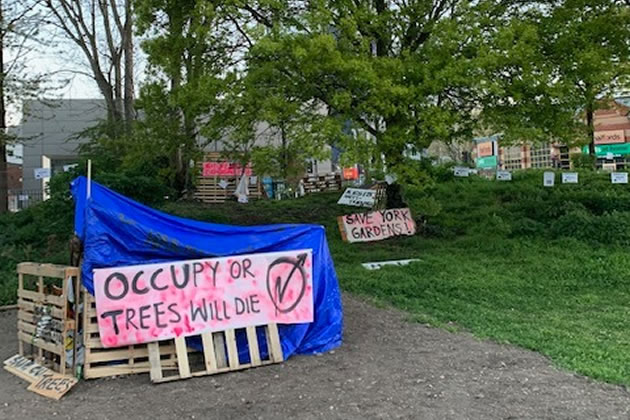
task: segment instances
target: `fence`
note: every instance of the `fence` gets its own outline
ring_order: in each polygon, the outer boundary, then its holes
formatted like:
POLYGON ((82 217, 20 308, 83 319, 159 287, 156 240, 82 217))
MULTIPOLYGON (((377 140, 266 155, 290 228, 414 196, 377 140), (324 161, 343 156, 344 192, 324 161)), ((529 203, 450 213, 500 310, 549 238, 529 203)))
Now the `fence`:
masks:
POLYGON ((8 205, 9 211, 14 212, 20 211, 40 202, 44 199, 42 190, 8 190, 8 205))

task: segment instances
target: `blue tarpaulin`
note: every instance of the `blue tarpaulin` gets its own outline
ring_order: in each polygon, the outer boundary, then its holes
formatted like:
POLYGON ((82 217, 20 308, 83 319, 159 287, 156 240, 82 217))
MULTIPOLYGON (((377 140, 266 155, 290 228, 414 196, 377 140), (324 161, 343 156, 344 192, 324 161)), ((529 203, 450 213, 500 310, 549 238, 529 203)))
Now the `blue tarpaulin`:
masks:
POLYGON ((93 269, 100 268, 256 253, 273 252, 304 249, 313 249, 313 278, 314 322, 306 324, 279 325, 279 330, 283 353, 286 359, 294 354, 310 354, 328 351, 340 345, 342 338, 343 316, 339 286, 327 242, 324 228, 318 225, 292 224, 253 226, 233 226, 196 221, 170 215, 145 206, 92 181, 91 186, 91 197, 87 199, 87 178, 78 176, 70 185, 75 202, 75 232, 83 244, 82 282, 88 291, 93 294, 93 269))

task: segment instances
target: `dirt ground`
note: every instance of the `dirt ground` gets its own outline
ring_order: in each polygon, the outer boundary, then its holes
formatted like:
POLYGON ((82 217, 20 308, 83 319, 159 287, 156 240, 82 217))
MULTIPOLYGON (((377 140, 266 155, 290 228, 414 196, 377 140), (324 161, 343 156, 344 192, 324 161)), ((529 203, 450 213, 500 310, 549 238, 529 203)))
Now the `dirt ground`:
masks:
MULTIPOLYGON (((343 346, 325 355, 293 357, 285 363, 240 372, 157 385, 151 385, 148 374, 121 378, 81 382, 59 402, 46 399, 26 390, 26 382, 0 369, 0 419, 7 419, 189 419, 221 418, 228 419, 340 418, 348 419, 630 419, 630 393, 623 388, 596 382, 555 368, 541 354, 478 340, 467 334, 453 334, 442 330, 406 322, 403 314, 394 310, 379 309, 357 298, 344 295, 345 333, 343 346)), ((17 352, 15 311, 0 313, 0 333, 4 338, 0 344, 0 359, 5 360, 17 352)))

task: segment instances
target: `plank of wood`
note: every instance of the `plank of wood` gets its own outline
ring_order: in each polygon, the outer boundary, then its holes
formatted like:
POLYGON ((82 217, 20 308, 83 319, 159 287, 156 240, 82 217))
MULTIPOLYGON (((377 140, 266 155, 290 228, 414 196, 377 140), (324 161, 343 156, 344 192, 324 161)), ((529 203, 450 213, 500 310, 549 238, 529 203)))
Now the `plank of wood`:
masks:
POLYGON ((230 369, 234 369, 238 368, 239 364, 238 352, 235 334, 235 329, 229 329, 225 331, 226 342, 228 353, 228 361, 230 369))
POLYGON ((63 296, 58 296, 26 290, 18 290, 18 297, 21 298, 30 300, 40 304, 45 304, 54 305, 60 307, 64 306, 64 300, 65 300, 63 296))
POLYGON ((18 334, 18 338, 26 343, 29 343, 38 348, 39 358, 43 357, 43 351, 45 350, 55 354, 60 355, 64 352, 63 345, 54 345, 42 340, 31 336, 21 331, 18 334))
POLYGON ((256 327, 251 326, 246 328, 247 339, 250 358, 250 362, 253 366, 257 366, 261 364, 260 354, 258 341, 256 333, 256 327))
POLYGON ((277 324, 273 323, 267 325, 268 343, 268 349, 270 353, 270 358, 276 363, 282 362, 284 360, 278 331, 277 324))
POLYGON ((217 363, 214 345, 212 333, 210 331, 205 333, 201 334, 202 342, 204 357, 204 361, 206 372, 211 373, 217 371, 217 363))
POLYGON ((55 372, 23 356, 18 354, 4 361, 4 368, 9 372, 31 383, 38 381, 41 377, 47 377, 55 374, 55 372))
POLYGON ((338 216, 337 220, 339 229, 341 234, 342 239, 345 243, 347 240, 347 236, 345 228, 343 221, 343 216, 338 216))
MULTIPOLYGON (((32 302, 21 299, 18 299, 18 309, 29 312, 34 313, 41 310, 42 306, 41 304, 37 304, 32 302)), ((63 313, 62 309, 56 306, 49 306, 50 310, 50 315, 55 318, 59 319, 63 319, 63 313)))
POLYGON ((217 363, 217 368, 223 368, 227 367, 227 356, 225 342, 225 336, 223 332, 216 332, 218 333, 213 333, 213 337, 215 352, 217 363))
POLYGON ((66 266, 47 264, 41 264, 28 262, 18 264, 17 268, 17 272, 23 274, 46 277, 59 278, 64 278, 66 266))
POLYGON ((150 369, 150 377, 152 382, 160 381, 163 377, 160 355, 159 343, 153 342, 147 345, 149 355, 150 369))
POLYGON ((185 339, 184 337, 176 337, 175 340, 175 344, 177 356, 177 360, 179 372, 181 378, 187 378, 191 377, 188 355, 185 339))
POLYGON ((32 384, 26 389, 48 398, 58 400, 70 390, 78 381, 78 379, 74 377, 61 374, 56 374, 45 378, 40 378, 39 381, 31 383, 32 384))

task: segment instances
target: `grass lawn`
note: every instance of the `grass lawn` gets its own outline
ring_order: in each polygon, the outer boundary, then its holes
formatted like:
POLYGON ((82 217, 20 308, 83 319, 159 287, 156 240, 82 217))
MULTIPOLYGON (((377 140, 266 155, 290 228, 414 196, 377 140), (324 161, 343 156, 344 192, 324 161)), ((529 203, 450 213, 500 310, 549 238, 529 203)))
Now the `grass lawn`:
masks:
POLYGON ((423 191, 407 190, 407 198, 415 216, 423 215, 425 221, 420 235, 372 243, 350 244, 341 241, 334 217, 354 210, 334 204, 340 194, 326 193, 289 201, 263 201, 242 205, 232 203, 210 206, 176 203, 163 205, 162 210, 186 217, 223 223, 246 224, 277 223, 316 223, 325 225, 341 287, 348 292, 369 297, 380 304, 391 305, 409 312, 410 319, 454 330, 464 329, 480 337, 513 344, 540 352, 562 367, 608 382, 630 385, 630 335, 627 330, 630 319, 630 193, 627 186, 611 185, 604 174, 580 174, 580 185, 559 185, 552 189, 542 188, 542 173, 515 174, 513 183, 480 180, 443 179, 434 186, 423 191), (389 267, 370 272, 359 265, 363 262, 420 257, 420 262, 401 267, 389 267))

